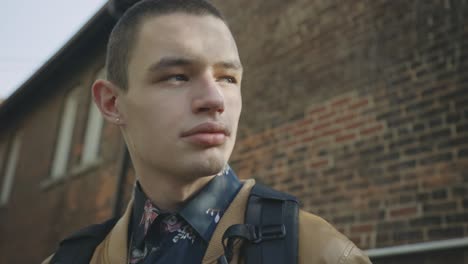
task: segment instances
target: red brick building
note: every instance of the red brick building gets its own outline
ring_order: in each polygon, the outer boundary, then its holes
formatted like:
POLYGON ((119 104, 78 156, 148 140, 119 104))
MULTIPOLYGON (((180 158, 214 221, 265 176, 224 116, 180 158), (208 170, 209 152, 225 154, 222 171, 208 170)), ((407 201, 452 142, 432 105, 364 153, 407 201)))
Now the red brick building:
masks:
MULTIPOLYGON (((230 164, 243 179, 253 177, 266 184, 299 196, 304 209, 319 214, 337 227, 371 255, 374 263, 468 263, 468 19, 468 2, 463 0, 441 1, 352 1, 318 0, 215 1, 224 12, 237 40, 245 70, 242 90, 244 103, 238 141, 230 164)), ((119 131, 102 120, 90 100, 90 86, 103 68, 106 39, 115 21, 104 7, 91 21, 14 94, 0 106, 0 251, 0 263, 36 263, 52 252, 59 240, 79 227, 100 221, 120 212, 128 200, 134 179, 133 172, 127 161, 119 131)))

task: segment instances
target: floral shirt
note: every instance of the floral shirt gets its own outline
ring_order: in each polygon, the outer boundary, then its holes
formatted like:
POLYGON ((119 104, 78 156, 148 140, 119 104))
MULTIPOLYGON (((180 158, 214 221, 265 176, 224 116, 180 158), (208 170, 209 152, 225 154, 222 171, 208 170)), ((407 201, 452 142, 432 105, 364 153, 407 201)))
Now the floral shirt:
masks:
POLYGON ((159 209, 147 198, 138 182, 135 187, 134 198, 134 204, 129 232, 129 264, 144 264, 167 263, 175 264, 182 263, 201 263, 211 237, 217 224, 225 211, 240 189, 241 184, 230 167, 226 166, 224 170, 215 177, 178 212, 174 213, 165 212, 159 209))

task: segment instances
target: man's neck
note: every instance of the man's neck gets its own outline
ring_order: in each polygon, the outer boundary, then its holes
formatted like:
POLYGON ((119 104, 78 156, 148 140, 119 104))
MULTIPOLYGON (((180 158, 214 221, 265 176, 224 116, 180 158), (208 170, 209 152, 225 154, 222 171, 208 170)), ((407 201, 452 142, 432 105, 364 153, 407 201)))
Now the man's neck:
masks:
POLYGON ((185 203, 189 199, 209 182, 214 176, 203 177, 189 182, 182 182, 172 180, 176 177, 165 177, 163 180, 159 177, 145 177, 142 174, 138 179, 142 189, 151 202, 159 208, 164 211, 174 212, 179 210, 185 203))

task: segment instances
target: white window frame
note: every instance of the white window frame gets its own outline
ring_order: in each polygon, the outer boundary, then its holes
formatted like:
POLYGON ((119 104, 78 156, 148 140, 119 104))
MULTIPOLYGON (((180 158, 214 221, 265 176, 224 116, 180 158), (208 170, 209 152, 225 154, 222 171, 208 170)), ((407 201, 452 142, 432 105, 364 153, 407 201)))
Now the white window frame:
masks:
POLYGON ((78 106, 78 98, 77 94, 78 88, 75 88, 68 96, 66 100, 63 112, 59 134, 52 165, 51 174, 51 179, 59 179, 65 176, 67 172, 67 167, 71 150, 71 146, 76 119, 77 110, 78 106))
POLYGON ((20 134, 17 134, 14 138, 11 146, 9 151, 8 160, 6 163, 5 172, 0 195, 0 207, 5 206, 8 202, 10 198, 17 166, 20 151, 21 143, 20 134))

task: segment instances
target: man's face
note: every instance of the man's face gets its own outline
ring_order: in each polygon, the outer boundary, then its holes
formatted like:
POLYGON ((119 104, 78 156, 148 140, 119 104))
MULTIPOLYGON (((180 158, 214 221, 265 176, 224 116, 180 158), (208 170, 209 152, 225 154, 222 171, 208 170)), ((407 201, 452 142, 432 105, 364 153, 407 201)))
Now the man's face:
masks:
POLYGON ((117 98, 117 106, 124 121, 123 132, 136 167, 141 167, 147 172, 176 176, 181 180, 192 180, 198 177, 213 175, 219 172, 227 162, 234 146, 241 109, 241 97, 240 84, 242 76, 242 70, 235 41, 225 23, 219 19, 209 15, 199 16, 179 13, 156 17, 146 18, 142 25, 129 59, 128 72, 128 91, 117 98))

